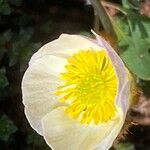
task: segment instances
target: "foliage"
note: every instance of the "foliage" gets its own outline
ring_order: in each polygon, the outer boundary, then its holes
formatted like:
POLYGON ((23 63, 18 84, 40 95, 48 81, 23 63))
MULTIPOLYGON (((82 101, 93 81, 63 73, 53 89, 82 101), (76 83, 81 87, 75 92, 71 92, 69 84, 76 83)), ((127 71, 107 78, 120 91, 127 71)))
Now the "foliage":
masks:
POLYGON ((134 145, 130 144, 132 143, 127 143, 123 144, 121 143, 116 146, 116 150, 135 150, 134 145))
POLYGON ((0 71, 0 90, 2 90, 8 85, 8 81, 6 76, 5 75, 6 72, 5 68, 1 68, 0 71))
POLYGON ((30 133, 29 134, 27 138, 27 142, 29 146, 28 149, 31 150, 29 149, 33 150, 33 148, 36 149, 49 150, 49 148, 46 144, 43 138, 44 137, 42 137, 39 135, 34 131, 33 131, 30 133))
POLYGON ((118 39, 118 43, 120 50, 120 54, 122 58, 130 70, 141 79, 148 80, 150 80, 150 66, 149 68, 150 60, 150 29, 149 31, 150 23, 150 18, 140 15, 139 7, 140 5, 140 1, 128 0, 122 1, 123 5, 125 14, 119 15, 113 20, 114 29, 116 32, 118 39))
POLYGON ((148 6, 142 6, 144 5, 142 1, 140 0, 122 0, 122 5, 118 5, 114 3, 104 2, 103 0, 102 5, 109 9, 104 11, 108 11, 107 14, 101 11, 94 5, 97 3, 102 3, 97 0, 93 0, 95 1, 92 1, 93 6, 100 19, 105 30, 105 32, 109 33, 114 39, 115 37, 112 31, 113 29, 117 37, 119 50, 119 53, 125 63, 131 72, 137 76, 139 78, 145 80, 150 80, 150 66, 149 68, 150 60, 150 29, 149 31, 150 25, 150 18, 147 16, 141 15, 141 10, 145 9, 146 13, 149 14, 147 11, 148 11, 148 6), (109 19, 110 21, 107 20, 109 19))
POLYGON ((11 135, 17 131, 17 128, 9 118, 5 115, 4 115, 0 117, 0 139, 6 141, 10 138, 11 135))
POLYGON ((140 16, 137 13, 130 10, 130 12, 128 9, 127 16, 117 17, 115 23, 115 29, 118 37, 120 50, 120 54, 124 61, 131 71, 135 74, 140 78, 146 80, 150 80, 150 66, 149 68, 150 60, 150 29, 149 31, 150 23, 150 19, 146 17, 140 16))
POLYGON ((122 6, 127 9, 134 9, 138 10, 140 6, 141 0, 122 0, 122 6))
POLYGON ((12 42, 10 46, 11 47, 10 51, 8 55, 9 55, 9 66, 12 66, 16 64, 16 63, 20 63, 20 68, 22 71, 28 66, 24 66, 29 60, 29 59, 35 50, 39 48, 42 45, 39 43, 35 43, 31 41, 31 37, 33 32, 31 29, 22 29, 18 32, 20 33, 14 34, 12 35, 11 40, 12 42))
POLYGON ((7 1, 8 0, 0 0, 0 13, 4 14, 5 15, 9 15, 11 11, 10 7, 7 1))

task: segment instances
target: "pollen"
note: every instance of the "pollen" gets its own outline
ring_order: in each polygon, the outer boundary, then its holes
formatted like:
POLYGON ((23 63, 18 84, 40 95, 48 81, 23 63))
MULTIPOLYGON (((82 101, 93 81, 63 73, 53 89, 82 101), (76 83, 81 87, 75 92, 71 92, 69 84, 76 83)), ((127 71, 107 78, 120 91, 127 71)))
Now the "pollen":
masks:
POLYGON ((60 78, 62 82, 62 85, 58 87, 56 93, 60 98, 60 102, 67 104, 66 113, 74 119, 79 120, 83 124, 87 124, 94 123, 95 125, 106 122, 114 118, 117 112, 116 99, 117 92, 118 88, 118 81, 115 70, 112 63, 105 50, 96 51, 94 50, 82 50, 69 58, 65 67, 65 71, 60 74, 60 78))

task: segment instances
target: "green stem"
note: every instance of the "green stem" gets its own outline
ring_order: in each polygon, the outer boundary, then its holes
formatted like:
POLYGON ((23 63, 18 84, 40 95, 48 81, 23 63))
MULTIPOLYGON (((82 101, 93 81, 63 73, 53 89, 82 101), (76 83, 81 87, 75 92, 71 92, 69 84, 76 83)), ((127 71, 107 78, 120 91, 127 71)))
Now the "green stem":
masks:
POLYGON ((95 11, 94 12, 94 16, 95 14, 94 21, 94 31, 98 33, 100 30, 100 22, 99 17, 95 11))
POLYGON ((113 26, 108 15, 107 14, 103 6, 102 5, 101 1, 97 0, 91 0, 91 3, 97 13, 98 17, 99 15, 99 19, 100 19, 103 26, 106 32, 113 37, 117 38, 116 37, 116 36, 115 32, 113 28, 113 26))

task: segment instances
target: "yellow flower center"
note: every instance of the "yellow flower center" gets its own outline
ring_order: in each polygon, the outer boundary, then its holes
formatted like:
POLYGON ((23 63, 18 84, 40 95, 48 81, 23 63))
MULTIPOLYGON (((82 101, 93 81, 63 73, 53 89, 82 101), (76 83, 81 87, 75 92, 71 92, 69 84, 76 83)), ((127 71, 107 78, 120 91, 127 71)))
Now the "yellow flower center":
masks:
POLYGON ((65 65, 66 71, 60 74, 60 78, 63 82, 63 85, 58 87, 56 94, 60 96, 60 101, 64 103, 68 102, 68 105, 66 111, 72 118, 77 119, 82 123, 90 124, 92 121, 95 124, 106 122, 113 118, 117 112, 116 105, 116 97, 118 85, 118 81, 115 70, 110 59, 104 50, 99 51, 89 50, 84 50, 86 51, 81 51, 75 54, 69 58, 66 67, 65 65))

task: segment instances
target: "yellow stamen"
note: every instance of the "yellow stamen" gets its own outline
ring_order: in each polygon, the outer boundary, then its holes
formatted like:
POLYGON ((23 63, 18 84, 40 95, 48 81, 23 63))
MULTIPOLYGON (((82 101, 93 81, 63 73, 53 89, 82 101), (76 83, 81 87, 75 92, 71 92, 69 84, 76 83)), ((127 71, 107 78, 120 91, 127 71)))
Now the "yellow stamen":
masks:
POLYGON ((90 124, 92 122, 95 124, 103 123, 108 121, 114 117, 117 111, 116 106, 116 102, 115 102, 118 86, 118 81, 115 70, 112 63, 105 50, 98 51, 90 50, 84 50, 86 51, 81 51, 75 54, 71 57, 68 60, 68 62, 66 66, 65 65, 66 71, 62 73, 61 72, 60 79, 65 82, 62 86, 58 87, 57 91, 56 92, 57 95, 61 96, 60 101, 64 103, 68 100, 70 102, 66 110, 66 114, 67 112, 72 118, 77 119, 82 123, 90 124))

